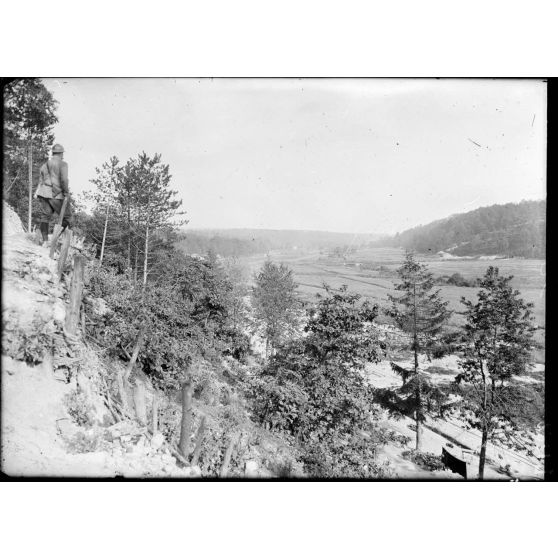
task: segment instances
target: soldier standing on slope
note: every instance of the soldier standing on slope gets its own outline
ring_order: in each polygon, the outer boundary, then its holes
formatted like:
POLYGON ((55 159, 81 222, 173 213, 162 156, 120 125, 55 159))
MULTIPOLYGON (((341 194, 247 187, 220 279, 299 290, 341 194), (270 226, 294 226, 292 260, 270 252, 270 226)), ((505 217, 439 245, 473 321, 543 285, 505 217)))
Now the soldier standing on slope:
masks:
MULTIPOLYGON (((37 196, 41 204, 40 225, 40 229, 44 244, 48 239, 49 223, 54 214, 60 214, 64 198, 69 195, 68 180, 68 164, 63 161, 64 148, 59 144, 55 144, 52 149, 52 158, 47 161, 40 169, 40 184, 47 186, 47 188, 41 188, 37 196)), ((70 226, 71 212, 69 198, 62 223, 62 230, 70 226)))

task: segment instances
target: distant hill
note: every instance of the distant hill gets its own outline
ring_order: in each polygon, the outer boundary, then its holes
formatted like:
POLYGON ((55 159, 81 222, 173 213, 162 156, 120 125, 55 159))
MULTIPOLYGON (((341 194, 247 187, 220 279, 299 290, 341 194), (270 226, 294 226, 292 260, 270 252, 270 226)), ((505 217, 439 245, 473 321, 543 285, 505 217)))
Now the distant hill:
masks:
POLYGON ((497 255, 532 258, 545 258, 546 248, 546 200, 539 200, 484 207, 462 214, 453 215, 448 218, 410 229, 379 241, 374 244, 401 247, 423 253, 435 253, 442 251, 458 256, 497 255))
POLYGON ((203 254, 210 250, 224 256, 238 256, 260 254, 275 250, 312 250, 329 249, 337 247, 351 247, 362 246, 378 239, 379 235, 342 233, 321 231, 257 229, 188 229, 181 232, 177 246, 187 253, 194 253, 203 254))

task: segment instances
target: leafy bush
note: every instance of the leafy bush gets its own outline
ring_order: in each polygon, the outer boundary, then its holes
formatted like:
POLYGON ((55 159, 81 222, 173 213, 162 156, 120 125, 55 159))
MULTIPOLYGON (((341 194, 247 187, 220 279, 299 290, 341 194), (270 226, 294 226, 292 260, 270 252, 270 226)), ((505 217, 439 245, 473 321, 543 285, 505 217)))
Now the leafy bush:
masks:
POLYGON ((88 400, 85 394, 77 389, 74 389, 64 397, 64 403, 69 414, 74 421, 79 426, 90 426, 92 423, 90 418, 95 410, 88 400))
POLYGON ((26 362, 27 364, 34 365, 41 363, 47 354, 53 350, 53 341, 52 334, 54 330, 52 323, 48 322, 42 322, 36 318, 28 329, 24 329, 18 324, 16 316, 10 314, 3 316, 2 325, 2 345, 3 353, 17 360, 26 362))
POLYGON ((442 461, 441 456, 432 453, 424 452, 419 452, 415 450, 407 450, 402 453, 402 457, 411 461, 419 466, 424 469, 431 471, 443 470, 445 466, 442 461))
POLYGON ((389 470, 383 465, 378 463, 376 457, 376 446, 368 439, 359 435, 349 435, 342 437, 337 437, 320 442, 312 442, 305 445, 305 451, 302 456, 305 473, 310 476, 326 478, 338 478, 342 477, 357 478, 375 478, 389 476, 389 470))
POLYGON ((93 323, 89 325, 88 333, 109 351, 110 356, 122 358, 127 361, 141 326, 146 327, 145 340, 137 363, 156 386, 167 392, 179 389, 185 375, 193 363, 202 359, 217 363, 223 353, 244 359, 249 353, 249 343, 245 336, 231 327, 228 309, 230 286, 223 272, 215 262, 201 262, 181 255, 168 264, 168 268, 160 270, 163 276, 158 282, 149 284, 146 291, 114 267, 93 268, 89 286, 92 296, 104 299, 113 312, 102 317, 92 317, 93 323))
POLYGON ((374 443, 362 441, 357 432, 370 430, 370 419, 373 412, 371 387, 365 382, 361 372, 367 362, 379 360, 382 349, 370 326, 378 311, 366 302, 359 304, 359 295, 349 294, 345 287, 334 293, 328 289, 325 297, 319 295, 316 307, 307 309, 307 322, 304 336, 281 347, 263 371, 247 383, 247 392, 251 401, 253 417, 260 422, 295 437, 304 453, 305 471, 309 474, 319 476, 374 476, 377 472, 373 454, 374 443))
POLYGON ((109 443, 105 437, 104 431, 99 429, 92 429, 85 431, 78 431, 69 441, 67 445, 68 449, 71 453, 88 453, 108 449, 109 443))

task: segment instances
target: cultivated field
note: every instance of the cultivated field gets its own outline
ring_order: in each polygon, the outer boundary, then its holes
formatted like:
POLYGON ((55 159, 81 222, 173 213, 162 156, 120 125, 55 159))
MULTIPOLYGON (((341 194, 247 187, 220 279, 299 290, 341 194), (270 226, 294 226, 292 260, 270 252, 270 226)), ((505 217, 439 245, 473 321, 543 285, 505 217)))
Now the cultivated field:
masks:
MULTIPOLYGON (((336 289, 345 284, 354 291, 384 307, 388 304, 387 294, 394 294, 393 284, 396 279, 395 270, 400 266, 404 256, 403 250, 389 248, 360 249, 344 258, 334 258, 320 252, 302 253, 295 251, 270 253, 269 258, 276 262, 283 262, 292 269, 302 298, 309 301, 313 299, 316 293, 323 292, 324 282, 336 289)), ((434 255, 417 257, 420 261, 426 264, 435 276, 450 275, 458 273, 468 280, 483 276, 488 266, 493 265, 499 268, 501 274, 514 276, 513 285, 518 289, 525 300, 534 304, 534 312, 537 326, 542 328, 537 334, 537 340, 544 344, 545 310, 545 260, 531 260, 518 258, 490 260, 445 259, 434 255)), ((443 297, 448 300, 450 308, 456 312, 451 321, 456 325, 462 321, 462 317, 456 313, 464 309, 460 301, 462 296, 470 300, 474 300, 478 289, 470 287, 440 286, 443 297)), ((265 260, 265 256, 255 256, 240 259, 251 276, 259 269, 265 260)), ((536 352, 536 361, 544 364, 544 350, 536 352)))

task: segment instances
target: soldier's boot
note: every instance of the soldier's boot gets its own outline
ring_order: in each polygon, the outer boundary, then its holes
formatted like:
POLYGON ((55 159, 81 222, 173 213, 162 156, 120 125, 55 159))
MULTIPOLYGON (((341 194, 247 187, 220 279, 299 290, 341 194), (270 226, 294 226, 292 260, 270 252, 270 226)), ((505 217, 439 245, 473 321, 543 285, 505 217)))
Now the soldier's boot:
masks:
POLYGON ((49 224, 47 223, 40 223, 40 229, 42 237, 42 243, 44 246, 48 240, 48 236, 49 224))

